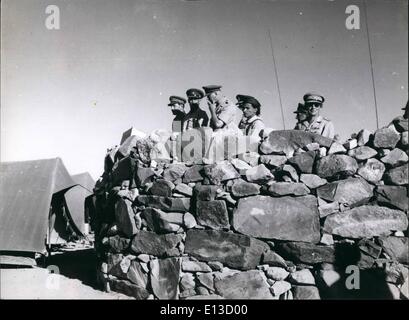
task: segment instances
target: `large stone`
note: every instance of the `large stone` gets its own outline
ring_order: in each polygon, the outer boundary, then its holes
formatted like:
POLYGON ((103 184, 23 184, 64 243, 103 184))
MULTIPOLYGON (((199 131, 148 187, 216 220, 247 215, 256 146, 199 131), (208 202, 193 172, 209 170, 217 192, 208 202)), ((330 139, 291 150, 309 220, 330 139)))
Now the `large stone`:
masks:
POLYGON ((317 196, 330 202, 337 202, 345 205, 351 207, 357 206, 366 203, 371 199, 373 195, 373 191, 374 187, 372 186, 362 178, 349 178, 347 179, 329 183, 317 189, 317 196))
POLYGON ((385 181, 390 184, 399 185, 406 185, 409 183, 408 179, 409 171, 408 172, 409 165, 407 164, 391 169, 385 173, 385 181))
POLYGON ((246 177, 247 181, 252 182, 265 182, 269 180, 273 179, 273 174, 262 164, 259 165, 251 168, 246 171, 246 177))
POLYGON ((222 190, 221 186, 211 185, 196 185, 194 189, 194 193, 196 200, 209 201, 215 200, 217 195, 217 190, 222 190))
POLYGON ((291 274, 289 278, 290 282, 296 285, 315 285, 315 279, 313 275, 309 269, 301 269, 303 270, 296 271, 292 273, 291 274))
POLYGON ((405 264, 409 264, 409 244, 408 237, 394 237, 382 237, 378 239, 379 243, 382 247, 386 254, 392 259, 401 263, 405 264))
POLYGON ((155 174, 154 170, 151 168, 137 167, 135 177, 136 183, 138 187, 144 187, 147 183, 151 183, 155 174))
POLYGON ((116 203, 115 208, 115 214, 116 224, 121 232, 129 238, 133 235, 138 231, 135 221, 134 217, 135 215, 133 210, 131 201, 123 199, 119 199, 116 203))
POLYGON ((328 203, 320 198, 318 198, 318 203, 319 207, 318 208, 320 216, 320 218, 323 218, 333 213, 335 213, 339 211, 339 204, 337 201, 328 203))
POLYGON ((320 177, 314 174, 301 174, 300 179, 300 181, 304 183, 307 187, 311 189, 315 189, 326 184, 327 182, 327 180, 320 177))
POLYGON ((348 152, 348 156, 349 155, 353 157, 357 160, 359 161, 363 161, 374 157, 377 155, 377 151, 374 149, 370 147, 366 146, 361 146, 348 152))
POLYGON ((317 243, 320 239, 319 228, 319 216, 317 208, 317 199, 312 196, 299 197, 295 198, 289 197, 285 197, 275 198, 267 196, 254 196, 240 199, 236 210, 233 215, 233 226, 238 232, 252 236, 262 238, 284 240, 289 240, 311 242, 317 243))
POLYGON ((185 172, 182 179, 183 183, 188 183, 202 181, 204 178, 204 172, 203 170, 204 166, 202 165, 192 165, 194 166, 188 168, 185 172))
POLYGON ((149 190, 150 194, 157 196, 168 197, 170 197, 175 186, 172 182, 163 179, 159 179, 152 183, 153 184, 149 190))
POLYGON ((399 166, 408 162, 408 156, 405 152, 398 148, 395 148, 388 154, 382 158, 381 159, 382 162, 390 166, 391 167, 395 167, 399 166))
POLYGON ((250 169, 251 167, 248 163, 243 160, 236 158, 235 158, 231 160, 231 163, 235 168, 241 175, 245 175, 246 170, 250 169))
POLYGON ((219 163, 205 166, 204 170, 205 174, 209 179, 212 184, 218 185, 222 182, 228 180, 235 179, 240 177, 240 175, 236 170, 229 162, 225 161, 219 163))
POLYGON ((174 189, 173 191, 188 197, 192 197, 193 193, 193 189, 189 186, 183 183, 179 183, 174 189))
POLYGON ((267 166, 274 168, 280 167, 282 165, 286 163, 287 159, 287 157, 283 155, 261 155, 260 158, 260 163, 264 164, 267 166))
POLYGON ((381 185, 376 188, 376 195, 378 203, 393 207, 402 210, 407 211, 409 208, 408 195, 408 191, 406 187, 400 186, 381 185))
POLYGON ((269 250, 263 254, 262 258, 262 262, 263 264, 267 264, 271 266, 281 267, 283 268, 287 268, 287 265, 284 259, 279 255, 273 251, 271 250, 269 250))
POLYGON ((298 174, 296 170, 293 166, 287 164, 283 166, 280 171, 279 171, 282 178, 288 177, 291 180, 286 180, 284 181, 291 182, 289 181, 299 182, 299 178, 298 174))
POLYGON ((310 193, 310 190, 303 183, 281 182, 273 182, 275 183, 271 183, 268 189, 269 194, 276 196, 283 196, 288 195, 301 196, 306 195, 310 193))
POLYGON ((177 256, 181 254, 177 248, 178 244, 182 241, 182 236, 178 234, 169 234, 159 235, 153 232, 147 231, 140 231, 133 239, 131 245, 132 252, 136 254, 143 253, 153 255, 158 257, 167 256, 177 256))
POLYGON ((283 294, 290 290, 291 290, 291 285, 289 282, 280 280, 281 281, 276 281, 270 288, 271 293, 276 297, 278 297, 283 294))
POLYGON ((324 262, 331 263, 335 262, 336 257, 334 247, 330 246, 325 246, 315 245, 310 243, 296 242, 289 242, 285 243, 279 244, 277 249, 282 256, 287 259, 299 263, 303 263, 311 265, 322 263, 324 262))
POLYGON ((138 202, 146 207, 150 207, 159 209, 164 211, 177 212, 185 212, 189 211, 190 205, 190 198, 177 198, 167 197, 155 196, 145 195, 141 195, 137 197, 138 202))
POLYGON ((276 281, 280 281, 284 280, 288 277, 289 273, 287 270, 281 267, 268 267, 265 272, 267 277, 271 279, 276 281))
POLYGON ((197 278, 200 284, 212 291, 215 291, 214 284, 214 280, 213 273, 203 273, 197 275, 197 278))
POLYGON ((357 138, 358 146, 362 146, 366 145, 369 141, 372 135, 373 135, 372 132, 366 129, 363 129, 357 134, 357 138))
POLYGON ((382 128, 375 131, 373 144, 376 148, 380 148, 393 149, 396 145, 400 139, 400 136, 398 132, 392 128, 388 127, 386 128, 382 128))
POLYGON ((184 214, 183 219, 184 226, 188 229, 194 228, 197 224, 197 222, 195 218, 191 213, 188 212, 184 214))
POLYGON ((185 272, 211 272, 212 270, 206 263, 197 261, 193 261, 184 259, 182 261, 182 271, 185 272))
POLYGON ((296 150, 304 147, 308 145, 308 144, 317 143, 321 146, 328 147, 328 148, 332 145, 333 140, 314 133, 297 130, 278 130, 270 132, 267 138, 260 144, 260 149, 263 154, 284 154, 291 157, 296 150))
POLYGON ((351 150, 357 147, 358 146, 358 142, 357 139, 351 139, 347 141, 342 145, 348 150, 351 150))
POLYGON ((184 214, 176 212, 165 212, 159 209, 153 208, 147 208, 143 210, 143 215, 147 222, 148 226, 151 230, 159 233, 164 232, 175 232, 179 231, 184 224, 184 214))
POLYGON ((218 261, 232 268, 246 270, 254 268, 259 265, 263 253, 268 250, 268 245, 261 241, 244 235, 237 234, 213 230, 188 230, 185 245, 185 253, 189 254, 200 260, 207 261, 218 261))
POLYGON ((229 222, 227 208, 226 204, 224 200, 220 200, 204 201, 198 200, 196 203, 196 217, 197 221, 200 225, 209 227, 213 229, 220 229, 229 227, 229 222))
POLYGON ((324 231, 328 233, 348 238, 370 238, 376 236, 388 235, 393 231, 403 231, 407 229, 408 225, 408 220, 405 213, 401 211, 378 206, 370 206, 366 205, 343 212, 331 215, 326 218, 324 225, 324 231))
POLYGON ((292 291, 293 291, 294 299, 297 300, 320 300, 320 294, 318 288, 314 286, 293 286, 292 291))
POLYGON ((238 155, 238 158, 244 161, 251 167, 257 166, 259 163, 260 154, 258 152, 254 152, 254 151, 252 152, 246 152, 238 155))
POLYGON ((334 177, 335 178, 353 175, 358 169, 358 165, 355 159, 351 157, 346 155, 341 155, 336 154, 330 155, 325 157, 318 160, 316 166, 316 174, 323 178, 330 178, 334 177))
POLYGON ((250 183, 245 181, 241 179, 237 179, 239 180, 235 180, 232 186, 231 191, 233 196, 238 198, 250 196, 259 194, 260 192, 260 185, 254 183, 250 183))
POLYGON ((329 155, 334 154, 343 154, 347 151, 343 145, 337 142, 334 142, 329 149, 328 152, 329 155))
POLYGON ((316 152, 312 151, 308 151, 297 155, 289 159, 288 162, 294 166, 299 172, 304 173, 312 173, 315 160, 316 156, 316 152))
POLYGON ((242 272, 220 279, 215 279, 215 288, 217 293, 223 297, 227 299, 270 299, 271 296, 268 283, 266 281, 264 274, 260 271, 254 270, 242 272))
POLYGON ((114 279, 110 279, 109 282, 111 290, 130 296, 134 297, 138 300, 144 300, 148 298, 149 294, 149 293, 146 288, 141 287, 137 285, 133 284, 129 281, 125 280, 114 279))
POLYGON ((384 164, 376 159, 368 159, 364 165, 358 169, 358 174, 366 180, 371 183, 375 184, 381 180, 383 175, 385 171, 385 167, 384 164))
POLYGON ((170 299, 177 299, 179 291, 178 289, 180 268, 180 259, 176 258, 169 258, 165 259, 159 259, 151 260, 149 264, 150 270, 150 281, 153 293, 157 298, 169 300, 170 299))
POLYGON ((143 271, 141 264, 141 263, 135 260, 132 260, 129 267, 128 271, 126 275, 127 279, 129 280, 136 285, 140 286, 138 287, 146 288, 148 283, 148 278, 147 274, 143 271))
POLYGON ((108 247, 110 252, 116 253, 120 253, 128 249, 130 242, 131 241, 127 238, 120 237, 119 235, 115 235, 117 236, 110 237, 106 240, 108 240, 106 244, 107 244, 108 247))
POLYGON ((134 171, 136 170, 136 166, 135 159, 129 156, 128 156, 115 163, 112 169, 112 182, 114 186, 122 185, 120 184, 125 180, 133 181, 134 171))
POLYGON ((195 286, 195 278, 193 274, 191 273, 186 273, 181 277, 179 285, 180 286, 180 290, 183 291, 194 290, 195 286))
POLYGON ((164 179, 173 183, 176 183, 182 180, 182 178, 188 168, 187 168, 185 164, 179 163, 175 163, 173 164, 169 164, 167 168, 165 169, 163 173, 163 177, 164 179))

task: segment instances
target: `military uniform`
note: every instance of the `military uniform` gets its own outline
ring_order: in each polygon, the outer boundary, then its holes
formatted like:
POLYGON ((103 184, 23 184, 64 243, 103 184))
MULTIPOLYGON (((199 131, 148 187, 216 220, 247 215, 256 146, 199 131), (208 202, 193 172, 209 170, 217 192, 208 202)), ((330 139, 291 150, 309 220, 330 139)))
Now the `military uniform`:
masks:
POLYGON ((258 136, 261 130, 265 128, 265 126, 263 120, 258 116, 254 116, 246 121, 245 122, 245 127, 243 133, 246 135, 256 135, 258 136))
POLYGON ((170 96, 169 101, 170 99, 168 106, 172 107, 172 112, 174 113, 175 117, 172 122, 172 132, 182 132, 183 128, 183 123, 186 113, 185 115, 184 108, 184 104, 186 103, 186 99, 182 97, 176 96, 170 96), (173 108, 175 104, 178 104, 183 106, 183 108, 177 109, 177 113, 173 108))
POLYGON ((252 135, 259 136, 261 130, 265 128, 264 122, 258 115, 260 112, 261 105, 259 101, 255 98, 251 96, 245 95, 237 95, 236 98, 238 102, 241 107, 243 114, 243 118, 240 124, 242 132, 246 135, 252 135), (246 116, 246 107, 247 103, 248 104, 252 105, 257 111, 255 116, 254 114, 251 118, 247 118, 249 115, 246 116))
POLYGON ((327 137, 331 139, 333 139, 335 135, 335 131, 333 123, 328 119, 324 117, 320 116, 318 116, 313 122, 308 124, 308 126, 305 131, 306 131, 322 135, 322 136, 327 137))
MULTIPOLYGON (((198 128, 204 126, 208 126, 209 118, 206 112, 200 108, 198 104, 196 105, 191 105, 191 109, 184 119, 183 124, 183 131, 191 129, 198 128)), ((186 94, 189 100, 192 99, 199 100, 203 98, 204 94, 202 90, 193 88, 186 91, 186 94)))

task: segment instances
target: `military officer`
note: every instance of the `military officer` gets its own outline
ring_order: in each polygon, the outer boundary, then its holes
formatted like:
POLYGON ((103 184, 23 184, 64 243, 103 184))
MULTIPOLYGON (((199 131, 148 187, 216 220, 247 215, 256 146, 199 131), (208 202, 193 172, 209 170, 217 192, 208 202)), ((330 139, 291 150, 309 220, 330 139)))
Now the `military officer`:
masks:
POLYGON ((204 93, 201 89, 192 88, 188 90, 187 89, 186 93, 190 107, 190 111, 186 115, 183 122, 183 131, 204 126, 208 126, 209 118, 206 112, 199 107, 200 101, 204 96, 204 93))
POLYGON ((303 96, 305 106, 308 111, 308 125, 305 131, 316 133, 328 138, 333 139, 335 135, 335 131, 333 123, 328 119, 320 115, 321 109, 325 100, 323 96, 316 93, 308 93, 303 96))
POLYGON ((220 85, 209 85, 203 87, 205 94, 207 97, 209 109, 211 116, 210 125, 214 130, 227 129, 238 130, 238 125, 241 119, 242 115, 240 109, 236 106, 228 99, 222 94, 220 85))
POLYGON ((186 113, 185 112, 185 105, 186 101, 187 100, 182 97, 178 96, 170 96, 168 106, 170 106, 172 112, 175 117, 172 122, 172 132, 182 132, 183 125, 183 121, 185 117, 186 113))
POLYGON ((305 105, 301 103, 298 103, 298 106, 296 111, 293 112, 297 115, 296 116, 297 122, 295 127, 294 130, 301 130, 305 131, 308 126, 308 111, 305 107, 305 105))
POLYGON ((262 131, 265 127, 264 123, 260 116, 260 112, 261 106, 258 100, 251 96, 241 96, 241 105, 243 114, 243 118, 242 122, 245 126, 242 132, 246 135, 259 136, 261 129, 262 131))

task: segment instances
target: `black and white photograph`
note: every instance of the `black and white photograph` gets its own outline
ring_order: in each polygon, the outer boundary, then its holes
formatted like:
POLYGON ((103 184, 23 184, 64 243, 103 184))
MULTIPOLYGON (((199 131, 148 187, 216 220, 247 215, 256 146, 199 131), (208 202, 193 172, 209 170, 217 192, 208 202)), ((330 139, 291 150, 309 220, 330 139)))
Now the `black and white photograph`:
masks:
POLYGON ((128 300, 157 301, 150 313, 159 317, 206 318, 227 315, 239 317, 256 313, 249 300, 261 300, 267 309, 294 300, 325 301, 409 300, 409 212, 408 61, 408 0, 1 0, 0 300, 128 300))

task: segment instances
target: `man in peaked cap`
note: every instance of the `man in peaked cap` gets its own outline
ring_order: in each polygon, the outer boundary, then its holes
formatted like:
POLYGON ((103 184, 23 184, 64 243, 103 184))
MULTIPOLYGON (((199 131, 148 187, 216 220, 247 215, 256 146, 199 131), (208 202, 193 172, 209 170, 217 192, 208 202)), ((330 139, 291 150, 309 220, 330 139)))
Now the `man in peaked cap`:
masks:
POLYGON ((296 111, 293 112, 297 115, 296 116, 297 122, 295 127, 294 130, 301 130, 305 131, 309 124, 308 120, 309 114, 308 116, 308 111, 303 103, 298 103, 298 106, 296 111))
POLYGON ((243 118, 241 122, 245 125, 243 132, 246 135, 259 136, 261 129, 262 131, 265 127, 264 123, 260 116, 261 105, 257 99, 251 96, 247 96, 241 95, 240 98, 240 103, 243 114, 243 118))
POLYGON ((207 97, 209 109, 211 116, 210 126, 215 130, 226 129, 230 129, 237 130, 242 114, 237 106, 236 106, 228 99, 222 94, 220 85, 209 85, 203 87, 206 97, 207 97))
POLYGON ((323 96, 319 94, 315 93, 306 93, 303 98, 305 107, 308 111, 308 125, 305 131, 316 133, 334 140, 335 132, 333 123, 328 119, 320 115, 321 109, 325 100, 323 96))
POLYGON ((199 107, 200 101, 204 96, 204 93, 201 89, 192 88, 188 90, 187 89, 186 93, 190 107, 190 111, 186 115, 184 119, 183 126, 183 131, 195 128, 203 127, 204 126, 208 126, 209 118, 206 112, 199 107))
POLYGON ((176 96, 170 96, 168 106, 170 106, 172 112, 175 117, 172 122, 172 131, 175 132, 182 132, 183 125, 183 121, 186 114, 184 108, 186 101, 187 100, 182 97, 176 96))

